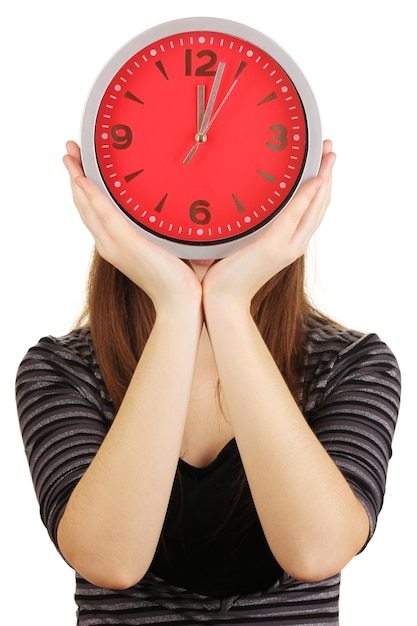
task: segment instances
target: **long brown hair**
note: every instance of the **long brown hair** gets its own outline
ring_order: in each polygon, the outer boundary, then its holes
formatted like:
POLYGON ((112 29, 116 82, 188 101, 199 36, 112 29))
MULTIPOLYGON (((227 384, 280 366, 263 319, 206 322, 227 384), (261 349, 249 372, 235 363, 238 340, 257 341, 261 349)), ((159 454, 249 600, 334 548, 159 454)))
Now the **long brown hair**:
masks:
MULTIPOLYGON (((155 321, 155 311, 149 296, 94 250, 90 271, 86 307, 81 321, 90 327, 96 354, 104 380, 117 412, 155 321)), ((251 312, 262 336, 295 398, 300 401, 300 381, 305 355, 305 321, 307 316, 316 313, 306 295, 304 281, 305 266, 304 257, 300 258, 275 276, 259 290, 252 301, 251 312)))

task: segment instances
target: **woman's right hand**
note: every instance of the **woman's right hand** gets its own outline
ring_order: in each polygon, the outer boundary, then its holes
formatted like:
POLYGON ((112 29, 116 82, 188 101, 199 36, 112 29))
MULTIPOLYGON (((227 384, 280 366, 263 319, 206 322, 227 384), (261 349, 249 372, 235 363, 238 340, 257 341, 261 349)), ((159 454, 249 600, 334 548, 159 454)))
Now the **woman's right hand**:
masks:
POLYGON ((93 236, 99 254, 146 292, 153 302, 157 312, 162 308, 169 308, 194 303, 201 306, 201 284, 194 272, 187 264, 159 246, 150 241, 131 225, 125 217, 112 204, 90 179, 86 178, 82 167, 80 149, 76 142, 71 141, 67 142, 67 152, 63 160, 70 176, 73 198, 84 223, 93 236))

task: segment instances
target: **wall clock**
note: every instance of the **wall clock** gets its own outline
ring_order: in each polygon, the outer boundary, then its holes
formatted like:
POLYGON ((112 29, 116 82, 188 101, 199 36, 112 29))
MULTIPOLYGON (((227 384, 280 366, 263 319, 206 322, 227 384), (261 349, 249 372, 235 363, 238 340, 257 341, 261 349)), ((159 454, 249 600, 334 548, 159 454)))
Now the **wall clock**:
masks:
POLYGON ((317 174, 322 150, 320 119, 316 102, 308 82, 298 67, 277 43, 257 30, 236 22, 217 18, 197 17, 166 22, 141 33, 118 51, 104 67, 94 83, 84 109, 81 131, 81 150, 85 172, 110 198, 132 223, 148 237, 181 258, 196 259, 222 258, 245 245, 259 235, 283 209, 303 181, 317 174))

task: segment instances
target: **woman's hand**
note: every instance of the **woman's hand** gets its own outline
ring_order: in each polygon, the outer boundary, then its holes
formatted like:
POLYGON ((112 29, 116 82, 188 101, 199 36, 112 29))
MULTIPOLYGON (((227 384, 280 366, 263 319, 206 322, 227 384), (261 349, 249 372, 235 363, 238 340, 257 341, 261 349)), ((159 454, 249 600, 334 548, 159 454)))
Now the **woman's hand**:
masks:
POLYGON ((99 254, 118 269, 146 292, 152 300, 157 311, 161 306, 168 310, 172 307, 181 307, 190 303, 201 306, 201 285, 192 269, 179 259, 147 239, 136 229, 126 219, 91 181, 85 177, 81 162, 80 149, 75 142, 70 141, 67 145, 67 153, 63 159, 70 176, 73 198, 84 223, 93 236, 99 254))
POLYGON ((250 306, 251 300, 257 291, 272 277, 305 253, 311 238, 320 224, 330 201, 332 170, 335 158, 330 140, 323 143, 323 156, 318 176, 305 183, 293 198, 285 209, 265 232, 256 241, 212 266, 204 277, 203 286, 204 302, 220 299, 221 303, 231 302, 250 306))

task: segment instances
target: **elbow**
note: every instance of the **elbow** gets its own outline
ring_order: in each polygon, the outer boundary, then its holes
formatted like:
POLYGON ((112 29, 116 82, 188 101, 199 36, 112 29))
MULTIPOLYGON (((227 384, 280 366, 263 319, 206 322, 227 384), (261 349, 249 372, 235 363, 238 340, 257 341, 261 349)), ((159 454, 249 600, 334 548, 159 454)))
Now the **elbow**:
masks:
POLYGON ((107 589, 122 591, 133 587, 140 582, 145 575, 147 570, 132 567, 122 564, 109 563, 102 559, 72 559, 71 565, 76 572, 83 578, 94 586, 107 589))
POLYGON ((298 537, 293 544, 283 549, 283 545, 277 546, 272 551, 279 564, 291 577, 302 582, 313 583, 319 582, 340 574, 343 569, 364 546, 369 535, 369 524, 367 516, 356 531, 351 526, 340 531, 333 528, 333 532, 319 533, 302 538, 298 537))
POLYGON ((142 580, 148 570, 151 560, 145 557, 135 559, 131 551, 122 558, 121 551, 107 550, 72 541, 66 541, 62 532, 58 532, 58 547, 64 559, 80 576, 96 587, 115 590, 124 590, 132 587, 142 580))
POLYGON ((79 572, 82 577, 93 585, 101 588, 122 591, 133 587, 141 581, 145 573, 137 573, 109 568, 105 573, 99 572, 92 572, 86 571, 85 573, 79 572))
POLYGON ((339 574, 343 567, 324 558, 316 560, 310 559, 300 560, 294 563, 289 564, 285 571, 293 578, 299 581, 309 583, 316 583, 330 578, 339 574))
POLYGON ((353 555, 347 554, 346 552, 337 550, 329 550, 328 546, 319 548, 312 546, 303 550, 299 549, 279 558, 278 554, 275 557, 287 574, 298 581, 309 583, 316 583, 333 577, 339 574, 351 559, 353 555))

